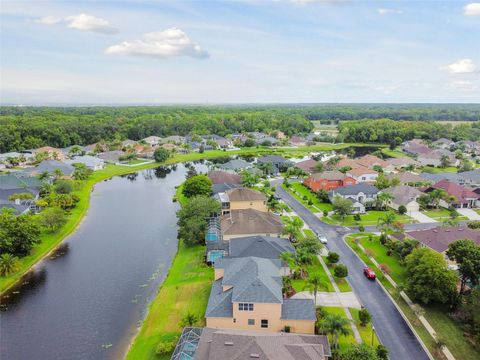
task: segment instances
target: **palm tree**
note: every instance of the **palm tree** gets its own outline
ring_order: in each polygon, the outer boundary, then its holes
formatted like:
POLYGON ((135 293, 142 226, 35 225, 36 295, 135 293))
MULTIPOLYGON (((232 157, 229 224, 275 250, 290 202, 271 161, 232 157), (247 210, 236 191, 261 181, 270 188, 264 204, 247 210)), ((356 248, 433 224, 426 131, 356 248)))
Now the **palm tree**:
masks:
POLYGON ((48 179, 50 175, 48 171, 44 171, 38 175, 39 180, 43 181, 48 179))
POLYGON ((338 340, 339 336, 345 336, 349 335, 351 331, 349 327, 350 325, 350 320, 340 315, 332 314, 333 315, 328 315, 320 321, 319 326, 327 335, 331 335, 331 342, 333 348, 338 348, 338 340))
POLYGON ((286 218, 285 221, 286 223, 283 232, 284 235, 288 235, 289 236, 289 240, 292 241, 295 236, 299 234, 300 231, 304 224, 302 220, 301 219, 297 217, 292 217, 294 218, 286 218))
POLYGON ((327 289, 327 287, 326 282, 323 281, 319 274, 316 273, 311 276, 309 276, 306 282, 305 288, 307 289, 314 294, 314 301, 316 305, 317 294, 319 289, 322 288, 327 289))
POLYGON ((0 276, 6 276, 16 271, 18 266, 18 259, 14 256, 11 254, 7 253, 0 255, 0 276))
POLYGON ((377 227, 380 228, 385 237, 390 229, 392 228, 395 221, 395 214, 391 212, 387 212, 384 217, 379 218, 377 223, 377 227))
POLYGON ((282 252, 279 257, 282 262, 288 264, 289 267, 292 267, 292 265, 294 262, 294 258, 292 253, 288 252, 282 252))
POLYGON ((439 208, 440 201, 442 200, 446 200, 448 199, 448 195, 445 190, 441 189, 435 189, 429 193, 429 198, 434 207, 437 209, 439 208))
POLYGON ((54 174, 56 179, 58 179, 62 177, 64 175, 62 170, 57 168, 57 169, 54 170, 54 174))
POLYGON ((394 199, 394 197, 391 193, 383 192, 381 193, 379 193, 376 200, 377 206, 379 209, 383 209, 390 201, 394 199))

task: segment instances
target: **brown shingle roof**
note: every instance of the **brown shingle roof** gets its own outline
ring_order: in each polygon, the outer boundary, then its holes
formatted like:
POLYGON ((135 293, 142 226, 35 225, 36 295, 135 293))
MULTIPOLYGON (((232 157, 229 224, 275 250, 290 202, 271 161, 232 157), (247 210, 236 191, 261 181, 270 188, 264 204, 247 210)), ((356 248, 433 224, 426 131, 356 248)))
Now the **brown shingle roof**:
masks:
POLYGON ((239 184, 241 183, 241 179, 240 175, 230 173, 222 171, 215 170, 208 173, 208 177, 212 180, 213 184, 219 184, 228 183, 239 184))
POLYGON ((336 181, 345 179, 346 175, 340 172, 341 171, 334 170, 332 171, 325 171, 320 173, 316 173, 312 175, 311 176, 312 179, 316 181, 326 179, 324 180, 336 181))
POLYGON ((282 232, 283 226, 280 217, 269 212, 263 212, 253 209, 244 209, 242 210, 233 210, 228 214, 222 216, 221 221, 221 231, 222 235, 266 234, 278 234, 282 232))
MULTIPOLYGON (((462 239, 470 239, 480 246, 480 231, 471 229, 464 227, 439 227, 432 229, 407 232, 408 237, 412 238, 438 252, 443 252, 447 250, 449 244, 462 239)), ((396 234, 393 236, 399 238, 396 234)))
POLYGON ((420 176, 416 174, 409 172, 400 172, 402 173, 391 174, 387 175, 386 178, 391 180, 395 178, 398 178, 401 184, 414 183, 424 183, 429 181, 420 176))
POLYGON ((234 188, 236 189, 232 189, 225 191, 228 195, 230 201, 266 201, 267 199, 265 195, 259 191, 254 190, 246 188, 234 188))
POLYGON ((296 167, 306 171, 313 171, 318 162, 312 159, 308 159, 297 163, 295 165, 296 167))
POLYGON ((385 167, 389 165, 387 162, 374 155, 372 155, 368 154, 356 160, 357 163, 361 165, 369 168, 374 166, 375 165, 379 165, 383 167, 385 167))
POLYGON ((349 174, 353 176, 360 176, 366 174, 376 174, 378 173, 374 170, 370 169, 366 167, 361 166, 347 171, 347 174, 349 174))

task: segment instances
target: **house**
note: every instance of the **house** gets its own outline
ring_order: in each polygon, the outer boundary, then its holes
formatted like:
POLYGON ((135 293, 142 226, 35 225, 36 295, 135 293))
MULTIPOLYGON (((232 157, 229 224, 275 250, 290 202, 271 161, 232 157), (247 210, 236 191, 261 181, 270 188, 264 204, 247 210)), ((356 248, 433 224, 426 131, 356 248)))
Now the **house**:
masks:
POLYGON ((420 175, 426 182, 435 183, 444 180, 455 183, 461 186, 465 186, 465 179, 462 177, 457 173, 444 172, 440 173, 428 173, 424 172, 426 173, 421 173, 420 175))
POLYGON ((378 157, 373 155, 368 154, 356 159, 356 163, 362 166, 367 168, 372 169, 377 166, 378 166, 382 168, 384 172, 393 172, 396 168, 391 164, 384 160, 378 157))
POLYGON ((434 150, 428 153, 418 155, 417 160, 422 166, 431 166, 440 167, 442 164, 442 159, 445 155, 448 159, 448 161, 451 166, 458 166, 459 160, 455 158, 455 154, 449 151, 441 149, 437 149, 439 150, 434 150))
MULTIPOLYGON (((398 179, 401 185, 404 185, 419 186, 422 184, 430 182, 430 180, 414 173, 410 172, 401 172, 399 173, 395 173, 389 174, 385 177, 390 180, 397 179, 398 179)), ((436 181, 431 181, 434 182, 436 181)))
POLYGON ((456 144, 451 140, 445 138, 441 138, 437 140, 433 142, 432 141, 432 146, 438 149, 449 149, 456 144))
POLYGON ((467 227, 438 227, 433 229, 412 231, 402 234, 391 235, 398 240, 402 240, 406 238, 412 239, 418 241, 423 246, 431 248, 433 250, 443 254, 447 251, 449 245, 457 240, 468 239, 473 241, 480 246, 480 231, 470 229, 467 227))
POLYGON ((24 176, 17 173, 13 174, 0 175, 0 211, 4 208, 9 208, 14 210, 16 214, 23 214, 32 211, 36 211, 37 209, 35 202, 39 197, 41 181, 35 177, 29 176, 24 176), (11 199, 16 194, 31 194, 31 199, 11 199))
POLYGON ((313 159, 306 159, 308 160, 301 161, 296 163, 295 166, 296 167, 308 173, 312 173, 315 172, 315 169, 317 165, 319 162, 313 159))
POLYGON ((136 141, 128 139, 125 140, 121 142, 121 145, 120 143, 122 149, 128 147, 132 147, 138 144, 136 141))
POLYGON ((275 155, 267 155, 269 156, 264 156, 257 159, 257 164, 259 165, 268 164, 268 163, 272 164, 273 169, 272 170, 272 174, 276 175, 277 174, 281 171, 285 170, 292 164, 288 160, 281 156, 275 155))
POLYGON ((426 154, 432 151, 428 146, 424 144, 422 140, 416 139, 415 139, 408 141, 404 142, 401 146, 402 151, 414 155, 426 154))
POLYGON ((186 143, 186 138, 183 136, 175 135, 171 135, 173 136, 164 137, 166 138, 161 139, 160 143, 164 144, 166 143, 170 143, 178 145, 182 145, 186 143))
POLYGON ((105 143, 98 142, 98 143, 91 144, 84 147, 85 148, 87 152, 92 152, 90 153, 97 152, 107 152, 109 149, 108 145, 105 143))
POLYGON ((97 154, 97 157, 107 163, 117 163, 119 162, 121 157, 125 155, 126 155, 126 153, 122 151, 114 150, 115 151, 110 151, 104 152, 97 154))
POLYGON ((316 192, 322 189, 327 191, 336 189, 340 187, 350 185, 354 185, 357 181, 352 177, 348 176, 338 171, 334 170, 332 171, 325 171, 318 173, 313 174, 304 180, 304 185, 311 189, 312 191, 316 192))
POLYGON ((193 328, 187 327, 183 331, 170 360, 215 360, 238 359, 285 360, 327 360, 332 356, 327 335, 300 335, 288 333, 268 333, 255 331, 205 328, 193 328))
POLYGON ((284 299, 282 291, 281 261, 276 259, 267 259, 256 257, 243 257, 239 258, 220 258, 215 263, 214 282, 211 291, 205 315, 207 327, 214 328, 254 330, 258 331, 277 332, 284 331, 287 327, 291 333, 314 334, 316 317, 314 301, 310 299, 284 299))
POLYGON ((83 155, 85 156, 78 156, 68 160, 64 160, 64 163, 70 164, 72 165, 78 163, 84 164, 87 168, 92 170, 95 171, 103 169, 105 167, 105 163, 102 159, 95 157, 87 155, 83 155))
POLYGON ((387 205, 394 209, 398 210, 400 206, 404 206, 407 210, 408 215, 412 212, 420 210, 420 206, 417 200, 423 193, 416 188, 411 186, 405 185, 401 185, 393 187, 382 190, 382 192, 392 194, 393 198, 387 205))
POLYGON ((307 144, 307 140, 301 137, 297 136, 294 135, 293 137, 292 135, 289 141, 290 145, 293 146, 297 147, 300 146, 304 146, 307 144))
POLYGON ((402 169, 411 166, 417 167, 420 166, 420 163, 412 158, 408 157, 398 157, 400 158, 395 158, 387 159, 386 162, 393 166, 396 169, 402 169))
POLYGON ((225 171, 236 172, 240 172, 246 169, 252 168, 253 166, 254 165, 242 159, 233 159, 223 164, 219 164, 215 166, 220 169, 225 171))
POLYGON ((378 176, 378 172, 374 170, 361 166, 363 167, 359 167, 351 169, 346 172, 346 175, 352 178, 357 182, 375 182, 378 176))
POLYGON ((62 177, 67 178, 72 177, 75 170, 75 167, 67 163, 61 161, 55 160, 43 160, 38 166, 31 168, 25 169, 20 173, 32 176, 36 176, 47 172, 51 176, 55 176, 55 173, 59 171, 62 173, 62 177))
POLYGON ((359 183, 357 184, 340 187, 329 192, 330 201, 336 196, 352 200, 354 211, 354 213, 365 213, 367 208, 372 206, 376 199, 379 192, 379 189, 372 185, 364 183, 359 183))
POLYGON ((336 163, 335 167, 336 169, 349 168, 353 169, 356 168, 360 167, 360 166, 355 160, 348 158, 342 158, 336 163))
POLYGON ((138 144, 132 147, 135 154, 139 157, 144 158, 153 158, 154 150, 154 148, 150 145, 146 145, 138 144))
POLYGON ((459 173, 457 174, 463 179, 464 185, 471 187, 480 187, 480 169, 474 169, 476 170, 467 171, 459 173))
POLYGON ((266 212, 268 211, 267 204, 267 198, 264 194, 259 191, 253 190, 248 188, 240 187, 238 188, 230 189, 222 193, 218 193, 215 197, 220 201, 221 205, 222 214, 226 214, 233 210, 251 209, 255 209, 259 211, 266 212))
POLYGON ((60 149, 48 146, 44 146, 46 147, 42 147, 35 149, 30 150, 30 153, 34 155, 41 154, 46 154, 49 160, 50 159, 59 160, 63 160, 68 156, 64 155, 60 149))
POLYGON ((215 170, 208 172, 208 177, 209 177, 213 184, 222 184, 226 183, 231 184, 241 184, 241 176, 237 174, 234 174, 223 171, 215 170))
POLYGON ((258 235, 269 236, 281 236, 283 231, 283 224, 280 217, 270 212, 265 212, 250 208, 246 209, 238 210, 232 210, 227 214, 221 216, 220 221, 220 234, 223 240, 228 240, 235 237, 258 235))
POLYGON ((210 135, 203 137, 207 140, 208 139, 212 140, 216 143, 218 148, 223 149, 228 149, 233 148, 233 142, 230 140, 225 138, 218 135, 212 134, 214 135, 210 135))
POLYGON ((34 159, 34 155, 27 153, 11 152, 6 153, 0 154, 0 164, 4 164, 6 166, 4 167, 15 166, 23 166, 33 161, 34 159))
POLYGON ((242 185, 237 183, 220 183, 218 184, 213 184, 212 189, 212 194, 215 195, 219 193, 223 193, 230 189, 234 189, 237 188, 242 187, 242 185))
POLYGON ((437 183, 431 186, 424 191, 428 193, 436 189, 442 189, 455 198, 455 201, 452 202, 452 205, 457 208, 467 208, 478 207, 480 204, 479 200, 480 196, 471 190, 446 180, 442 180, 437 183))
POLYGON ((150 136, 143 139, 142 138, 142 142, 144 142, 149 145, 153 147, 157 146, 161 143, 162 139, 161 137, 155 136, 150 136))

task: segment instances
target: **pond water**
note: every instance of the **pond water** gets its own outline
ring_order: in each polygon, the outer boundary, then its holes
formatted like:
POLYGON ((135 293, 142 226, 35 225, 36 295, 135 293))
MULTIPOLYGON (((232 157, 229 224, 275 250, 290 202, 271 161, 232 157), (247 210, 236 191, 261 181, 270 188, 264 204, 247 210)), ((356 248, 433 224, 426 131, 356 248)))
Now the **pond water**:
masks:
MULTIPOLYGON (((91 197, 90 209, 82 224, 49 258, 43 261, 23 279, 22 284, 2 298, 0 318, 0 359, 22 359, 54 360, 59 359, 121 359, 144 316, 148 304, 155 295, 168 270, 177 248, 176 212, 179 204, 171 202, 176 186, 185 180, 186 168, 182 165, 146 170, 121 177, 115 177, 96 185, 91 197)), ((197 170, 205 172, 206 166, 197 164, 197 170)))

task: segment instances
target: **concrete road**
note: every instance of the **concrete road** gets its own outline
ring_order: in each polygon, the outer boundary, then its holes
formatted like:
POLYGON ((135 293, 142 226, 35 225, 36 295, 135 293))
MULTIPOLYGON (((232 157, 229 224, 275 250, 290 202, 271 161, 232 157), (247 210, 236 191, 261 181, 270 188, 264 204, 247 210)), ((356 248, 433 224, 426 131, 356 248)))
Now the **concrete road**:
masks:
POLYGON ((373 322, 377 335, 383 344, 388 348, 390 360, 423 360, 429 359, 427 354, 395 306, 393 302, 377 282, 366 279, 363 274, 364 264, 343 241, 343 236, 352 231, 341 227, 329 225, 324 223, 284 190, 281 186, 281 181, 274 181, 273 184, 277 189, 276 193, 308 224, 311 229, 320 234, 324 234, 328 240, 327 246, 329 250, 334 251, 340 254, 340 262, 346 265, 349 270, 348 280, 360 301, 372 313, 373 322))

